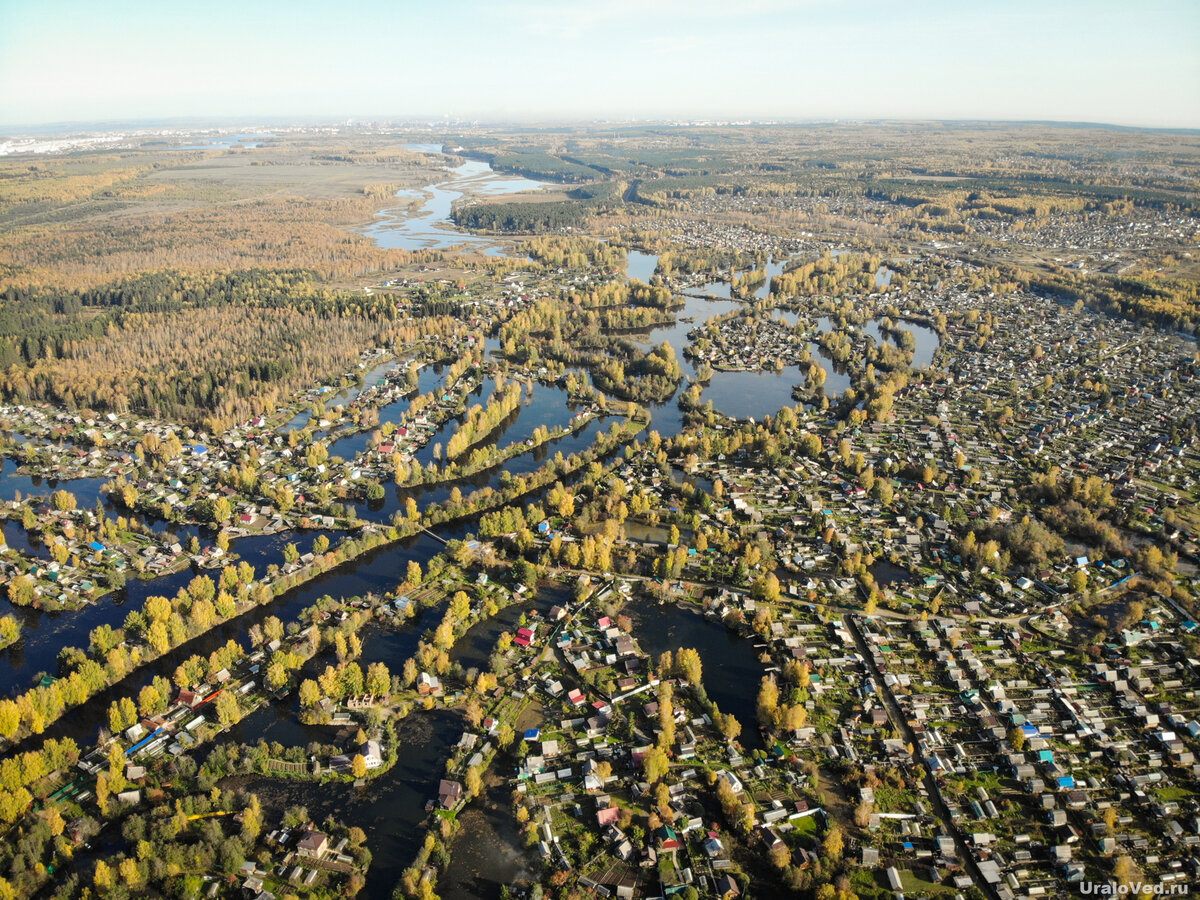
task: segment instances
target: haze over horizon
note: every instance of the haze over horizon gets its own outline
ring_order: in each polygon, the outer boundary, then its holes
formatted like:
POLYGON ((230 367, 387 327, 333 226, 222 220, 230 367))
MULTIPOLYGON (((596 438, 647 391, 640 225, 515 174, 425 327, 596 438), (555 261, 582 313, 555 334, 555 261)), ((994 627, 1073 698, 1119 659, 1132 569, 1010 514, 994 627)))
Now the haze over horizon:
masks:
POLYGON ((541 0, 403 5, 372 0, 338 8, 312 2, 210 3, 199 13, 135 0, 86 7, 64 0, 0 0, 0 127, 111 120, 305 118, 631 119, 635 118, 922 119, 1049 120, 1167 128, 1200 128, 1200 4, 1186 0, 1061 2, 1052 6, 1021 0, 992 9, 948 0, 923 0, 905 5, 869 0, 750 0, 734 5, 713 0, 613 1, 571 7, 541 0))

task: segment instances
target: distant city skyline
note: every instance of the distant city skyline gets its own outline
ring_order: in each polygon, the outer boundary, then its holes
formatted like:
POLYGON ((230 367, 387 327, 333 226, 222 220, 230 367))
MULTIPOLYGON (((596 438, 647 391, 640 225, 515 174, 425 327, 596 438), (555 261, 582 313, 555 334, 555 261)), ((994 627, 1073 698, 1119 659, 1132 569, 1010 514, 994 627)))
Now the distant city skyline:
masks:
POLYGON ((370 0, 334 5, 306 0, 217 1, 186 8, 134 0, 97 3, 62 0, 0 0, 0 132, 57 122, 165 119, 481 119, 928 119, 1049 120, 1167 128, 1200 128, 1200 3, 1193 0, 1006 2, 843 0, 611 0, 581 4, 534 0, 452 0, 436 4, 370 0))

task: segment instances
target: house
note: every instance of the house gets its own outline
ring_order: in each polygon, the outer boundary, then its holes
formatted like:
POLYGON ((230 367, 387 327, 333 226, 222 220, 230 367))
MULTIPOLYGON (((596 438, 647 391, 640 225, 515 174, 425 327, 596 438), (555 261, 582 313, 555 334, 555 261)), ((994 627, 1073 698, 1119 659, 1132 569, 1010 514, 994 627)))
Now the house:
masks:
POLYGON ((717 880, 717 893, 721 898, 731 897, 735 898, 740 896, 741 891, 736 881, 728 874, 724 874, 717 880))
POLYGON ((668 853, 674 856, 682 846, 673 828, 669 825, 663 824, 654 833, 658 852, 660 854, 668 853))
POLYGON ((442 809, 451 809, 462 799, 463 791, 463 787, 459 782, 445 779, 439 781, 438 796, 438 802, 442 809))
POLYGON ((610 825, 614 825, 618 822, 620 815, 620 808, 616 806, 610 806, 597 810, 596 816, 598 825, 602 828, 610 825))
POLYGON ((297 844, 297 853, 301 856, 319 860, 328 849, 328 836, 320 832, 314 831, 308 831, 297 844))
POLYGON ((369 740, 360 747, 360 752, 363 756, 368 770, 381 767, 383 761, 381 745, 377 740, 369 740))
POLYGON ((429 695, 437 692, 441 688, 439 680, 436 676, 426 672, 421 672, 418 677, 417 686, 419 695, 429 695))

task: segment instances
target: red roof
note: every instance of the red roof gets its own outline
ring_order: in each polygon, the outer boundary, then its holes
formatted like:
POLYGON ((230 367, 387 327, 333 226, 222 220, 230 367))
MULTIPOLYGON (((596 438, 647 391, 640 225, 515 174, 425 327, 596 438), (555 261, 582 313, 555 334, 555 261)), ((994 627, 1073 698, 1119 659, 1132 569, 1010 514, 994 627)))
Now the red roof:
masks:
POLYGON ((620 813, 620 808, 615 806, 610 806, 597 811, 597 823, 602 826, 614 824, 618 821, 620 813))

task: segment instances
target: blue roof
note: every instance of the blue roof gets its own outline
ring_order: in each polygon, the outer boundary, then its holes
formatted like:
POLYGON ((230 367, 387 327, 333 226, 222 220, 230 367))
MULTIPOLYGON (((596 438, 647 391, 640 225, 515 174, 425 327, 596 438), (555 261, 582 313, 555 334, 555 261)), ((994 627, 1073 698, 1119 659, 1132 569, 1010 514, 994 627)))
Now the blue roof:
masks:
POLYGON ((525 740, 538 740, 541 731, 537 728, 530 728, 524 732, 523 736, 525 740))
POLYGON ((1060 788, 1075 788, 1075 779, 1071 776, 1062 776, 1057 779, 1057 783, 1060 788))
POLYGON ((1022 725, 1022 732, 1027 736, 1035 737, 1040 735, 1036 726, 1029 724, 1022 725))
POLYGON ((100 551, 105 549, 105 545, 99 542, 92 542, 87 546, 93 550, 100 551))
POLYGON ((193 445, 192 448, 193 452, 197 454, 202 454, 207 453, 207 448, 202 445, 193 445))

